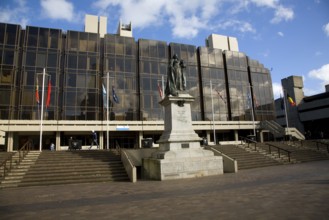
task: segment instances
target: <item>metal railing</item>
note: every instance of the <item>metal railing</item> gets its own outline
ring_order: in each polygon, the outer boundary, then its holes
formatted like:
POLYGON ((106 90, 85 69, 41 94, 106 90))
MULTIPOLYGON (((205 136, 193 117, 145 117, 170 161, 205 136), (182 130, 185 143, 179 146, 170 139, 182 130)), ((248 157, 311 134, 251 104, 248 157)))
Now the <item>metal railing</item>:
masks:
POLYGON ((304 146, 306 141, 307 144, 307 142, 311 142, 316 144, 316 147, 319 152, 321 147, 325 147, 328 153, 329 153, 329 143, 325 142, 326 141, 316 140, 306 140, 304 141, 300 141, 300 146, 304 146))
POLYGON ((4 178, 10 171, 13 167, 14 160, 14 156, 18 154, 18 161, 16 161, 16 165, 18 165, 24 158, 27 154, 32 148, 32 142, 30 141, 28 141, 18 150, 19 151, 14 154, 9 155, 0 165, 0 170, 4 169, 3 170, 3 175, 0 174, 1 175, 0 177, 4 178))
POLYGON ((269 154, 273 153, 272 152, 272 149, 270 148, 275 148, 277 149, 279 158, 281 157, 281 151, 282 151, 286 152, 288 157, 288 161, 291 162, 291 156, 290 158, 291 151, 278 147, 269 143, 265 143, 267 146, 268 144, 269 154))
POLYGON ((241 142, 242 145, 244 140, 245 144, 246 143, 248 148, 251 148, 251 145, 254 145, 254 149, 257 150, 257 141, 253 140, 252 139, 240 136, 241 142))

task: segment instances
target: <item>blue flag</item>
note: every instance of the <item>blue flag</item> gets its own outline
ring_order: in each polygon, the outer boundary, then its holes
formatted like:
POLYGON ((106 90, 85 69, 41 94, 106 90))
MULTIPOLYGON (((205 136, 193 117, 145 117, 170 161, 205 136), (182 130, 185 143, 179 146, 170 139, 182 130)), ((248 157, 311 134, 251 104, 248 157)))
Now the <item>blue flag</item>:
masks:
POLYGON ((108 107, 107 96, 107 92, 104 86, 104 84, 102 84, 103 99, 103 107, 107 109, 108 107))
POLYGON ((113 100, 117 103, 119 103, 119 99, 115 92, 114 87, 112 87, 112 92, 113 100))

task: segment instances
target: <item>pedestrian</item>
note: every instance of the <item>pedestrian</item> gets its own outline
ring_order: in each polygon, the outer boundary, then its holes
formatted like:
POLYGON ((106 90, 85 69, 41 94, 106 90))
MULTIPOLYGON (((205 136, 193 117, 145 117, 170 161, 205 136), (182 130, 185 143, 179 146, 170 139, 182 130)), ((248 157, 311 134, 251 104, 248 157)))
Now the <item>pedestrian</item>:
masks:
POLYGON ((53 142, 52 142, 50 146, 50 150, 53 151, 55 150, 55 146, 53 142))
POLYGON ((96 144, 98 150, 99 147, 97 138, 97 134, 93 129, 92 131, 92 139, 91 144, 89 149, 91 149, 94 143, 96 144))

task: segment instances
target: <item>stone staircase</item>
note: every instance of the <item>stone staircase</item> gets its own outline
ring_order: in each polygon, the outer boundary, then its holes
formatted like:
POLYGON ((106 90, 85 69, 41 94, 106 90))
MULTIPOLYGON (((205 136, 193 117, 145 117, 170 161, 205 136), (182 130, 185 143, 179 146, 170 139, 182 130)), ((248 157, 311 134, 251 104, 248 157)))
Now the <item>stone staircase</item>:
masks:
POLYGON ((14 154, 12 158, 13 163, 13 167, 6 177, 1 181, 0 188, 9 187, 18 187, 21 182, 23 178, 26 173, 31 167, 35 162, 40 154, 40 152, 38 151, 30 151, 18 165, 19 157, 18 153, 14 154))
POLYGON ((30 152, 17 168, 10 173, 0 185, 0 188, 11 187, 36 186, 45 185, 66 184, 85 183, 119 181, 128 181, 128 177, 121 161, 120 156, 115 153, 110 151, 88 150, 84 151, 80 150, 81 151, 42 151, 38 157, 36 155, 37 152, 30 152), (36 157, 34 162, 32 154, 36 157))
POLYGON ((270 144, 274 145, 283 149, 291 151, 291 156, 292 160, 294 160, 298 162, 306 162, 324 160, 329 160, 329 156, 328 154, 324 152, 318 151, 313 147, 315 146, 309 146, 306 144, 302 145, 304 146, 292 145, 293 141, 291 144, 283 142, 270 142, 270 144))
POLYGON ((270 158, 259 152, 255 151, 250 148, 249 149, 241 147, 242 146, 228 145, 218 145, 216 146, 211 146, 215 149, 223 153, 228 156, 237 160, 239 170, 270 166, 278 165, 282 164, 274 159, 270 158))

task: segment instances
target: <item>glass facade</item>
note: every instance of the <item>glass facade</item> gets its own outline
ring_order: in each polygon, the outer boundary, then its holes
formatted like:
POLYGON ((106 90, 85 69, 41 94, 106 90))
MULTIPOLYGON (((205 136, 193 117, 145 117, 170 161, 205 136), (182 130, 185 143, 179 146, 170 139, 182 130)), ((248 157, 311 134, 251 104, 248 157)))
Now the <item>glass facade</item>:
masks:
POLYGON ((139 54, 139 59, 138 63, 139 69, 139 80, 140 102, 141 120, 164 120, 164 111, 162 107, 159 103, 161 99, 159 92, 159 87, 164 91, 163 85, 166 81, 167 75, 168 57, 168 47, 166 42, 142 39, 138 40, 139 54))
POLYGON ((68 31, 66 38, 65 56, 63 68, 63 91, 62 116, 63 120, 100 120, 100 96, 99 98, 100 90, 100 42, 98 34, 72 31, 68 31))
POLYGON ((99 34, 73 31, 62 32, 61 30, 28 26, 23 31, 19 25, 0 24, 0 119, 13 119, 36 120, 40 119, 40 102, 42 87, 42 73, 44 68, 46 75, 44 89, 45 93, 44 102, 47 100, 49 84, 51 88, 49 104, 44 115, 44 120, 91 120, 98 121, 106 119, 106 104, 108 104, 110 120, 125 121, 156 121, 164 119, 164 108, 158 103, 161 101, 160 90, 164 91, 167 77, 168 63, 171 57, 175 54, 186 63, 187 92, 196 99, 191 105, 193 121, 205 121, 212 120, 212 113, 216 121, 252 121, 252 106, 255 110, 255 121, 274 119, 274 112, 272 84, 269 70, 257 61, 250 59, 243 53, 190 45, 143 39, 136 40, 131 37, 123 37, 113 34, 106 34, 104 38, 100 38, 99 34), (107 89, 108 99, 105 104, 103 97, 103 87, 107 89), (118 102, 113 99, 113 92, 118 98, 118 102), (210 81, 212 86, 210 91, 210 81))
MULTIPOLYGON (((105 105, 108 103, 110 117, 109 120, 129 120, 127 121, 139 120, 138 77, 136 69, 137 61, 137 56, 136 43, 134 38, 122 37, 115 35, 105 35, 104 42, 104 52, 103 73, 102 82, 104 86, 104 89, 109 90, 107 93, 109 99, 105 105), (113 100, 113 91, 118 98, 118 101, 113 100), (109 85, 106 85, 108 81, 109 85)), ((105 119, 105 110, 103 116, 105 119)))
POLYGON ((201 76, 203 100, 202 104, 204 115, 203 120, 212 120, 212 105, 214 110, 214 120, 219 121, 225 121, 229 120, 227 98, 226 85, 226 81, 222 50, 204 47, 200 47, 199 49, 201 72, 201 76), (212 91, 210 88, 210 81, 211 83, 212 91))
POLYGON ((0 23, 0 119, 12 119, 17 117, 17 102, 18 104, 17 96, 18 88, 17 84, 19 68, 20 52, 20 43, 21 29, 19 25, 6 24, 0 23))
POLYGON ((270 71, 257 61, 249 58, 248 61, 250 73, 251 82, 253 93, 253 97, 255 113, 255 120, 259 121, 266 120, 274 120, 275 118, 274 102, 273 101, 274 99, 270 71))
POLYGON ((246 121, 244 120, 252 121, 252 114, 251 110, 252 108, 251 89, 249 81, 247 59, 246 55, 240 52, 224 51, 224 58, 226 63, 226 67, 228 84, 228 94, 229 100, 230 116, 231 120, 236 121, 246 121))
POLYGON ((53 120, 58 120, 59 116, 58 114, 60 107, 58 98, 59 90, 59 85, 61 73, 60 62, 62 55, 62 34, 61 30, 52 29, 27 26, 24 37, 24 41, 22 51, 22 59, 20 84, 20 92, 18 110, 18 118, 26 120, 39 120, 40 116, 42 99, 42 88, 44 88, 44 103, 46 103, 48 87, 51 84, 50 102, 44 115, 44 119, 53 120), (45 79, 44 86, 42 86, 43 80, 43 70, 45 67, 45 79), (38 103, 37 97, 39 97, 39 101, 38 103))

